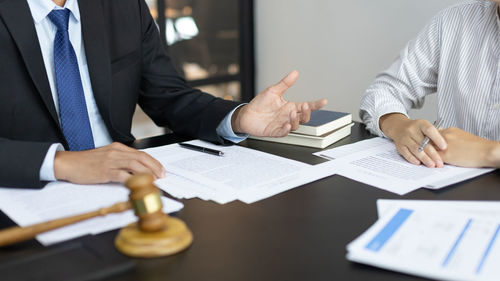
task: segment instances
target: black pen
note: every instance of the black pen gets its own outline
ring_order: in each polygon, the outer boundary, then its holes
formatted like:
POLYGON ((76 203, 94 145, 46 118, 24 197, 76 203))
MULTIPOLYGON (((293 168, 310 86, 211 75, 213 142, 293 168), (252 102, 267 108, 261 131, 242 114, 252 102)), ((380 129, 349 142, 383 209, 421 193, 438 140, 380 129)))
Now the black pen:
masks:
POLYGON ((179 143, 179 145, 185 148, 191 149, 197 151, 214 155, 218 156, 222 156, 225 154, 221 151, 220 151, 212 149, 194 145, 185 143, 179 143))

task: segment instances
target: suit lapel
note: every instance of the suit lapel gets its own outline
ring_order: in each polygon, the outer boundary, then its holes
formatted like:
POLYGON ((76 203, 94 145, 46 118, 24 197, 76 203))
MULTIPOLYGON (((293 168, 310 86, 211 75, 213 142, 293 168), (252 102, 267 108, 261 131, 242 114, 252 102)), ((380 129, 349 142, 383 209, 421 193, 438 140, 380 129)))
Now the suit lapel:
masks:
POLYGON ((59 122, 45 68, 39 43, 29 7, 26 1, 14 0, 7 0, 0 3, 0 14, 11 34, 20 52, 29 74, 44 103, 53 119, 59 126, 59 122))
POLYGON ((94 97, 102 117, 109 130, 112 128, 110 120, 109 105, 111 89, 111 67, 109 49, 108 37, 105 31, 105 24, 101 0, 78 0, 81 17, 82 34, 86 56, 94 97))

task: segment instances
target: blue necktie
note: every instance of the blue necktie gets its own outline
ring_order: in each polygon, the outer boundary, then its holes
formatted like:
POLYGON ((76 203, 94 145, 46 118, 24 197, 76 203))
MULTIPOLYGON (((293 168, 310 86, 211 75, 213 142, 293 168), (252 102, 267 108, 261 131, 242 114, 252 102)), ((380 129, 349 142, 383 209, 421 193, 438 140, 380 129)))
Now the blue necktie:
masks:
POLYGON ((68 27, 70 11, 67 9, 62 10, 53 10, 48 16, 52 23, 57 27, 57 31, 54 42, 54 59, 59 107, 59 113, 61 121, 62 130, 71 151, 76 151, 87 150, 95 148, 88 114, 76 55, 69 38, 68 27))

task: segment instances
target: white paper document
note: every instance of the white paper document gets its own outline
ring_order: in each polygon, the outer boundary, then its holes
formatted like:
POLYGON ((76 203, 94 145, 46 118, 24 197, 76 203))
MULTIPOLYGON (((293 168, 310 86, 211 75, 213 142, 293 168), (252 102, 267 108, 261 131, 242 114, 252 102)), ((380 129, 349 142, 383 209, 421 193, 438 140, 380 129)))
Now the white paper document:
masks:
POLYGON ((318 156, 329 159, 336 163, 335 167, 337 174, 392 192, 402 195, 422 187, 436 189, 484 174, 494 170, 495 169, 483 169, 458 167, 450 165, 446 165, 442 168, 428 168, 423 165, 416 166, 406 161, 403 157, 399 155, 392 141, 382 138, 374 138, 352 144, 315 153, 318 156))
POLYGON ((383 216, 362 235, 347 246, 349 260, 383 268, 440 280, 498 280, 500 273, 500 224, 500 209, 498 203, 490 203, 481 207, 479 203, 467 203, 453 202, 441 204, 440 202, 413 202, 384 202, 386 209, 382 212, 383 216))
POLYGON ((166 178, 156 181, 156 185, 177 198, 190 198, 195 196, 205 200, 212 200, 220 204, 224 204, 235 200, 239 200, 246 203, 252 203, 269 197, 293 188, 334 174, 331 163, 316 165, 311 165, 239 146, 218 146, 202 141, 196 140, 188 143, 214 149, 224 152, 224 156, 217 156, 187 149, 175 144, 143 150, 161 162, 169 173, 166 178))
MULTIPOLYGON (((62 182, 54 182, 39 190, 35 190, 4 188, 0 188, 0 209, 16 223, 20 226, 27 226, 51 220, 94 211, 100 208, 107 207, 119 202, 128 201, 129 190, 119 184, 93 185, 78 185, 62 182)), ((89 234, 97 234, 122 227, 137 220, 131 209, 119 214, 111 214, 104 217, 94 218, 42 234, 37 236, 37 240, 45 246, 89 234)), ((183 204, 179 202, 163 197, 162 199, 164 212, 169 213, 178 211, 183 208, 183 204)))
POLYGON ((363 140, 354 143, 341 146, 313 153, 313 155, 329 160, 334 160, 357 152, 375 147, 380 145, 384 145, 392 142, 391 140, 384 138, 379 137, 375 137, 375 138, 363 140))

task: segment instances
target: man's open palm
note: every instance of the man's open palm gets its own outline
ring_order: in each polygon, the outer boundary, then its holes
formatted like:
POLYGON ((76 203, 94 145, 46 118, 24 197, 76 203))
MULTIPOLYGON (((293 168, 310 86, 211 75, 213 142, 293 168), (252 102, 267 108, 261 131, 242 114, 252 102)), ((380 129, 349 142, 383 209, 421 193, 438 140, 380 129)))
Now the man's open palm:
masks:
POLYGON ((323 99, 312 102, 302 102, 300 103, 287 101, 283 97, 284 92, 295 83, 298 77, 298 71, 293 71, 284 78, 277 84, 268 88, 255 97, 249 104, 242 107, 237 113, 233 115, 233 128, 235 132, 245 133, 256 136, 277 137, 286 136, 289 132, 297 129, 299 124, 309 121, 311 111, 317 110, 326 105, 327 100, 323 99))

